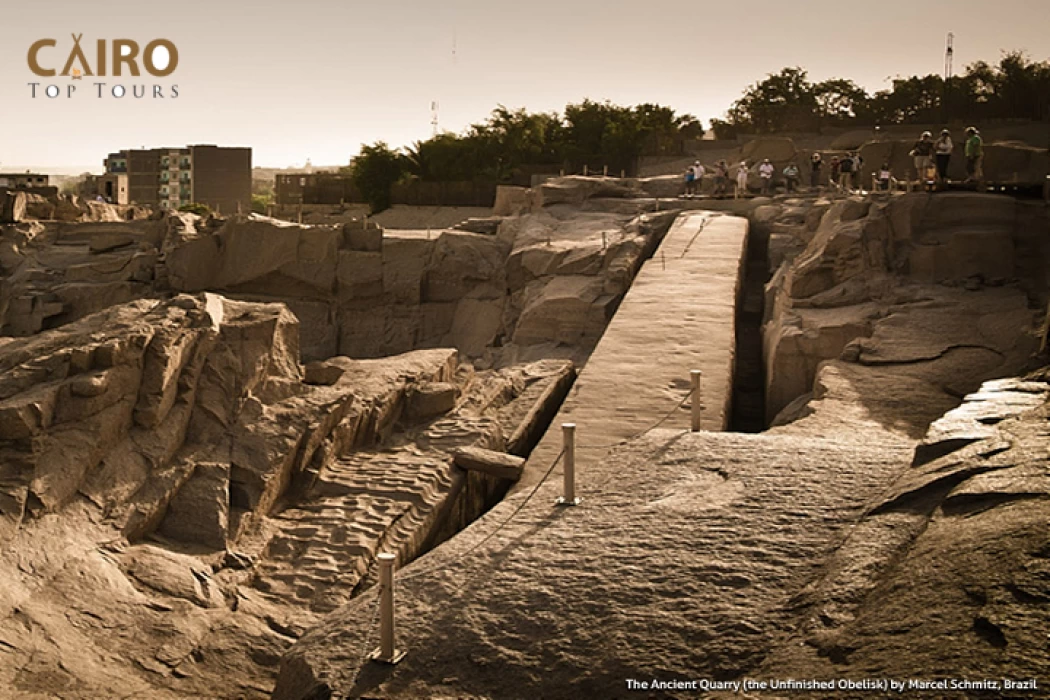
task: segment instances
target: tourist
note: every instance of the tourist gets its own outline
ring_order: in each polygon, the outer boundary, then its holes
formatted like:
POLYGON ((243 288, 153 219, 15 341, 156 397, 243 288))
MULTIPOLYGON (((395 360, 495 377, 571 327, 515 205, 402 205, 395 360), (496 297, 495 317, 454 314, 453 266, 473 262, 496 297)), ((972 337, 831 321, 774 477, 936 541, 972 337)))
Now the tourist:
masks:
POLYGON ((891 186, 892 176, 892 172, 888 163, 884 162, 880 168, 878 173, 877 186, 880 191, 889 192, 891 186))
POLYGON ((934 148, 938 178, 941 183, 948 183, 948 168, 953 149, 953 143, 951 139, 949 130, 945 129, 941 131, 939 136, 935 143, 934 148))
POLYGON ((746 161, 742 161, 737 165, 736 180, 736 185, 734 194, 734 198, 741 198, 747 194, 748 188, 749 170, 746 161))
POLYGON ((858 189, 863 189, 863 181, 861 178, 861 170, 864 162, 863 158, 858 151, 851 153, 851 159, 853 164, 852 169, 853 174, 852 179, 858 189))
POLYGON ((928 130, 922 133, 919 141, 917 141, 910 152, 910 154, 914 159, 914 163, 917 179, 923 182, 927 166, 933 160, 934 144, 932 140, 932 135, 928 130))
POLYGON ((786 192, 790 193, 794 192, 798 185, 800 177, 800 172, 796 162, 791 162, 783 171, 785 182, 786 192))
POLYGON ((847 193, 851 192, 852 186, 852 176, 854 165, 854 160, 849 154, 839 161, 840 180, 838 184, 841 191, 847 193))
POLYGON ((823 163, 821 153, 816 152, 811 155, 811 187, 815 189, 820 185, 820 177, 823 163))
POLYGON ((723 196, 727 194, 729 178, 729 166, 723 158, 716 163, 715 172, 715 188, 714 192, 715 196, 723 196))
POLYGON ((759 175, 761 179, 761 190, 763 195, 767 195, 771 194, 773 176, 775 171, 774 167, 768 158, 766 158, 759 167, 759 175))
POLYGON ((685 190, 684 197, 691 197, 695 192, 695 172, 693 166, 688 166, 684 174, 685 186, 685 190))
POLYGON ((934 161, 932 159, 927 163, 925 172, 923 175, 923 183, 927 192, 931 192, 936 191, 938 182, 938 172, 934 161))
POLYGON ((983 160, 983 141, 977 129, 972 126, 966 129, 967 138, 964 151, 966 162, 967 182, 980 182, 983 178, 982 162, 983 160))
POLYGON ((702 179, 706 173, 706 170, 699 160, 696 160, 692 166, 694 174, 693 195, 698 194, 700 188, 702 183, 702 179))
POLYGON ((830 166, 830 184, 833 186, 837 186, 840 173, 841 160, 838 156, 834 156, 831 161, 830 166))

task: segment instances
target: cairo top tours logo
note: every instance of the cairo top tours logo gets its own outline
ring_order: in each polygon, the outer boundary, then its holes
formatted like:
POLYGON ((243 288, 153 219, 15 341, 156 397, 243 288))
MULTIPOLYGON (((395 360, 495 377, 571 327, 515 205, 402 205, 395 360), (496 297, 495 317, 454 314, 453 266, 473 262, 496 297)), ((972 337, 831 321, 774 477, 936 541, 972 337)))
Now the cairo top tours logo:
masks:
POLYGON ((148 82, 147 76, 157 79, 167 78, 176 72, 179 61, 179 53, 175 44, 168 39, 158 38, 143 44, 131 39, 96 39, 93 48, 89 42, 82 42, 83 34, 73 33, 71 45, 52 38, 39 39, 31 44, 27 53, 27 65, 34 75, 51 80, 27 83, 32 99, 76 99, 83 95, 96 99, 178 99, 179 85, 172 83, 148 82))

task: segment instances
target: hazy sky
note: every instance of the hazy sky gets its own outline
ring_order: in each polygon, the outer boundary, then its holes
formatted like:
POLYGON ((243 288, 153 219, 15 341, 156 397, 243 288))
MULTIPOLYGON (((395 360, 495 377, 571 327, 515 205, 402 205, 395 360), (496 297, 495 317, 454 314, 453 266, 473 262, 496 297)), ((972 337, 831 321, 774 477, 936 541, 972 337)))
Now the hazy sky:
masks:
POLYGON ((567 0, 285 1, 197 0, 155 1, 3 0, 0 18, 0 170, 15 165, 100 167, 106 152, 123 148, 210 143, 253 146, 255 165, 284 167, 311 159, 314 164, 345 163, 362 143, 382 139, 397 147, 431 135, 431 101, 438 101, 440 128, 455 131, 484 118, 496 104, 553 111, 586 97, 626 104, 657 102, 708 120, 721 115, 747 85, 787 65, 801 65, 816 80, 834 76, 851 78, 870 90, 886 87, 889 76, 942 71, 945 33, 954 31, 956 71, 976 59, 997 60, 1002 49, 1026 49, 1036 60, 1050 58, 1050 3, 1043 0, 880 0, 862 3, 826 0, 673 1, 567 0), (60 71, 73 44, 70 33, 83 33, 83 46, 93 62, 96 39, 131 38, 143 45, 157 37, 173 40, 180 52, 178 69, 168 78, 86 78, 71 99, 30 98, 29 82, 55 83, 65 90, 71 78, 36 78, 27 67, 26 52, 35 40, 50 36, 59 45, 42 53, 60 71), (178 85, 178 99, 97 98, 92 80, 125 85, 178 85))

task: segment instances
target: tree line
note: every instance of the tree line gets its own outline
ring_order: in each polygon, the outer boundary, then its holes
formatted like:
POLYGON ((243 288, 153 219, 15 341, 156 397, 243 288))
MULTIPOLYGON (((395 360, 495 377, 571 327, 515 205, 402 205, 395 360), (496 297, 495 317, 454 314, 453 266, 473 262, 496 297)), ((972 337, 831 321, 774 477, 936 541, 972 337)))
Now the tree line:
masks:
POLYGON ((936 74, 893 78, 890 88, 870 94, 851 80, 835 78, 819 82, 810 82, 806 71, 798 67, 784 68, 749 87, 727 112, 725 119, 712 119, 711 126, 716 138, 733 138, 739 133, 758 134, 791 131, 814 131, 824 126, 867 126, 918 123, 977 122, 996 119, 1050 120, 1050 61, 1032 61, 1023 51, 1005 52, 997 65, 979 61, 967 66, 962 74, 948 79, 936 74))
MULTIPOLYGON (((705 132, 698 118, 658 104, 624 105, 588 100, 566 106, 563 112, 532 113, 498 106, 483 123, 473 124, 460 134, 445 132, 398 150, 381 141, 364 147, 342 174, 349 176, 375 212, 390 207, 390 186, 401 181, 465 181, 527 184, 530 172, 563 169, 570 172, 607 167, 611 173, 633 173, 639 155, 679 155, 683 142, 701 138, 705 132)), ((738 135, 817 130, 826 126, 866 126, 917 123, 977 122, 1000 118, 1050 120, 1050 61, 1032 61, 1023 51, 1005 52, 995 66, 980 60, 949 80, 937 74, 894 78, 890 88, 870 94, 851 80, 836 78, 813 83, 801 67, 787 67, 747 88, 722 119, 710 120, 715 137, 730 140, 738 135)))
POLYGON ((446 181, 508 182, 527 178, 529 169, 580 171, 586 166, 598 170, 607 166, 610 172, 632 171, 639 156, 645 154, 661 155, 679 153, 682 141, 702 138, 704 132, 699 120, 693 115, 676 113, 672 108, 654 104, 620 106, 609 102, 586 101, 567 105, 563 113, 549 112, 534 113, 498 106, 484 122, 472 125, 461 134, 442 133, 403 149, 394 149, 382 141, 362 147, 361 152, 342 173, 349 175, 375 211, 389 207, 390 185, 403 180, 446 181))

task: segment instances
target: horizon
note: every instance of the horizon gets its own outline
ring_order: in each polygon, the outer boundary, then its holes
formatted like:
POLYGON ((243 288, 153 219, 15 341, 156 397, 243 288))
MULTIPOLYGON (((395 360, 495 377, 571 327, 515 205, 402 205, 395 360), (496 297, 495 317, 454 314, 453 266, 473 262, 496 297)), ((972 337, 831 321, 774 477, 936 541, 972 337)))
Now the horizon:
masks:
MULTIPOLYGON (((0 100, 11 112, 0 138, 0 170, 36 169, 102 172, 102 159, 111 151, 202 143, 252 147, 255 168, 330 167, 346 164, 362 145, 382 140, 397 149, 433 135, 431 102, 437 102, 438 131, 458 133, 485 119, 498 104, 535 112, 563 111, 564 105, 590 99, 628 105, 654 102, 697 117, 709 128, 749 86, 786 66, 801 66, 814 81, 837 77, 851 79, 870 93, 889 87, 892 77, 942 73, 946 33, 955 34, 955 75, 977 60, 996 62, 1003 51, 1021 50, 1037 61, 1050 57, 1050 41, 1043 29, 1050 20, 1050 4, 1032 8, 1017 0, 1004 0, 993 15, 974 0, 929 2, 919 6, 897 0, 880 5, 879 12, 846 12, 829 0, 815 0, 804 14, 770 1, 747 7, 697 7, 696 23, 666 21, 682 14, 680 3, 658 2, 642 17, 617 13, 617 7, 589 0, 568 6, 540 0, 529 6, 494 7, 472 0, 394 8, 358 4, 333 6, 305 0, 290 19, 276 3, 212 4, 191 0, 161 23, 147 6, 122 0, 106 16, 78 16, 71 0, 48 0, 9 8, 0 35, 0 100), (168 78, 123 79, 123 85, 178 85, 178 99, 95 98, 89 81, 73 99, 31 98, 27 82, 49 82, 30 73, 25 60, 30 43, 45 36, 58 40, 51 59, 60 64, 72 45, 69 32, 82 33, 87 48, 98 38, 128 37, 144 43, 163 36, 179 46, 179 68, 168 78), (863 37, 892 37, 866 45, 856 40, 856 22, 864 22, 863 37), (75 23, 53 20, 75 15, 75 23), (537 22, 548 15, 558 22, 537 22)), ((65 87, 70 78, 56 77, 53 83, 65 87)))

